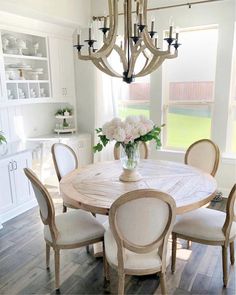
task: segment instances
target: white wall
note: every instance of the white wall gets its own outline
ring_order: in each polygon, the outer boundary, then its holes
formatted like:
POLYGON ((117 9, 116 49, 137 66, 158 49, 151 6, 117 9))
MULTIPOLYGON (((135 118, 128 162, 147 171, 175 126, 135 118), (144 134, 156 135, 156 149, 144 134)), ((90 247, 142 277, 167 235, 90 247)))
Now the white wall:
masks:
POLYGON ((41 20, 45 20, 51 22, 63 22, 65 25, 71 23, 79 24, 85 27, 88 23, 88 19, 90 14, 90 1, 84 0, 0 0, 0 10, 28 17, 35 18, 41 20))

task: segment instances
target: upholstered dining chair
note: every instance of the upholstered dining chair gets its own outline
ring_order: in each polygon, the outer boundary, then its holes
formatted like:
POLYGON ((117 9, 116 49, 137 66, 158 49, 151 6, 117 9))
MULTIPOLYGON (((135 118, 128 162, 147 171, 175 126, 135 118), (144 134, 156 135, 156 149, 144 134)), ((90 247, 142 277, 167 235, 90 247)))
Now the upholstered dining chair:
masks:
MULTIPOLYGON (((220 152, 218 146, 212 141, 208 139, 202 139, 195 142, 189 146, 185 154, 185 158, 184 160, 185 164, 193 166, 203 171, 212 175, 214 177, 216 173, 219 165, 220 156, 220 152)), ((190 244, 191 246, 191 241, 187 241, 187 247, 189 250, 190 244)))
POLYGON ((190 145, 186 152, 185 157, 185 164, 187 164, 195 167, 200 169, 205 172, 210 174, 214 177, 216 173, 218 168, 220 156, 220 154, 218 146, 212 141, 208 139, 202 139, 197 141, 190 145))
POLYGON ((234 264, 234 241, 236 237, 236 183, 232 189, 228 198, 226 209, 226 213, 219 211, 211 209, 205 208, 200 208, 196 210, 189 212, 179 216, 175 225, 173 229, 172 236, 172 272, 174 273, 175 269, 176 257, 176 250, 177 238, 189 240, 199 243, 216 246, 218 245, 222 247, 222 255, 223 277, 223 283, 226 288, 228 280, 227 259, 227 251, 229 245, 230 251, 230 256, 231 264, 234 264))
MULTIPOLYGON (((78 168, 78 160, 76 155, 72 148, 65 144, 61 143, 55 143, 54 145, 53 143, 51 150, 54 164, 57 176, 59 183, 63 176, 64 176, 69 173, 78 168)), ((67 212, 67 207, 71 208, 75 208, 74 207, 70 205, 63 202, 63 212, 67 212)))
POLYGON ((57 290, 59 290, 60 284, 60 250, 65 249, 72 249, 96 243, 104 240, 104 227, 88 212, 81 210, 72 210, 69 212, 55 215, 55 210, 52 199, 46 188, 43 185, 34 173, 29 169, 25 167, 24 171, 31 183, 39 206, 41 219, 44 225, 44 237, 46 244, 46 266, 49 270, 50 256, 50 248, 53 248, 54 252, 55 272, 55 286, 57 290))
MULTIPOLYGON (((139 148, 140 158, 143 159, 147 159, 149 155, 149 151, 148 146, 146 142, 139 142, 139 148)), ((120 147, 116 147, 116 145, 114 145, 114 149, 113 152, 114 158, 115 160, 119 160, 120 158, 121 151, 120 147)))
POLYGON ((146 275, 160 272, 161 288, 163 294, 167 294, 166 287, 165 276, 166 268, 169 262, 170 254, 167 250, 168 238, 172 230, 176 213, 176 207, 175 202, 172 197, 162 192, 150 189, 141 189, 126 193, 116 200, 112 205, 109 214, 109 228, 105 233, 104 240, 106 260, 106 278, 109 280, 108 264, 117 270, 119 279, 118 288, 118 295, 124 294, 125 282, 125 275, 146 275))

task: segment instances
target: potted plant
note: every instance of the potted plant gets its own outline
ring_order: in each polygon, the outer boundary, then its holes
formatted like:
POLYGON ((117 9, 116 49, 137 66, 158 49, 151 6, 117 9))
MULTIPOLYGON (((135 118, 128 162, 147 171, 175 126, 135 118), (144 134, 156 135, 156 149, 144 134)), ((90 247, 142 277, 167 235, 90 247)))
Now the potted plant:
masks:
POLYGON ((4 154, 6 151, 6 147, 7 141, 5 137, 6 136, 4 136, 2 131, 0 131, 0 154, 4 154))

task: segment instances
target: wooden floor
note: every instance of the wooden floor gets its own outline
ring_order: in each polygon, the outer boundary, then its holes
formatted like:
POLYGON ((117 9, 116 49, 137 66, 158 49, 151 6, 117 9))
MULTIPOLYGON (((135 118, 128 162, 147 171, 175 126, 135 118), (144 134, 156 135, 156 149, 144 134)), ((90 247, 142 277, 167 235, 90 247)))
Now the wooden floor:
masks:
MULTIPOLYGON (((43 227, 40 220, 37 207, 4 224, 4 228, 0 232, 0 294, 54 294, 54 278, 53 257, 51 257, 51 271, 45 270, 45 244, 43 238, 43 227)), ((230 278, 227 290, 222 288, 221 250, 220 247, 206 246, 193 243, 190 250, 185 249, 186 243, 183 241, 179 241, 177 256, 176 274, 172 275, 169 267, 167 271, 167 280, 168 294, 210 294, 214 295, 221 294, 236 294, 236 285, 235 287, 236 275, 235 266, 230 266, 230 278)), ((65 250, 61 252, 61 294, 116 294, 117 286, 117 279, 116 272, 111 271, 111 285, 104 285, 103 278, 103 267, 101 258, 94 258, 92 254, 87 254, 85 248, 71 250, 65 250)), ((127 277, 126 282, 126 294, 160 294, 159 279, 155 274, 151 276, 133 277, 127 277)), ((225 201, 220 203, 216 203, 211 207, 222 210, 225 206, 225 201)), ((57 211, 60 212, 61 208, 60 198, 54 198, 57 211)))

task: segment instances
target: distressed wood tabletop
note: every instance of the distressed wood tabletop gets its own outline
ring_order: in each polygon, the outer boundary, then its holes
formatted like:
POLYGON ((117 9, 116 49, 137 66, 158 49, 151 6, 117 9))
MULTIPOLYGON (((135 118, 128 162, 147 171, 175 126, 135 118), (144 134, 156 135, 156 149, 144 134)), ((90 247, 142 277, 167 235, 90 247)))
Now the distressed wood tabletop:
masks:
POLYGON ((177 214, 181 214, 198 208, 208 203, 215 195, 217 184, 215 179, 210 175, 188 165, 175 162, 154 160, 149 159, 147 160, 141 160, 138 167, 138 171, 142 176, 142 180, 135 182, 123 182, 118 179, 123 170, 119 160, 92 164, 74 171, 63 178, 60 183, 60 189, 64 202, 77 208, 81 208, 91 212, 107 215, 112 204, 118 197, 127 192, 138 189, 149 188, 160 190, 172 196, 175 200, 177 208, 177 214))

